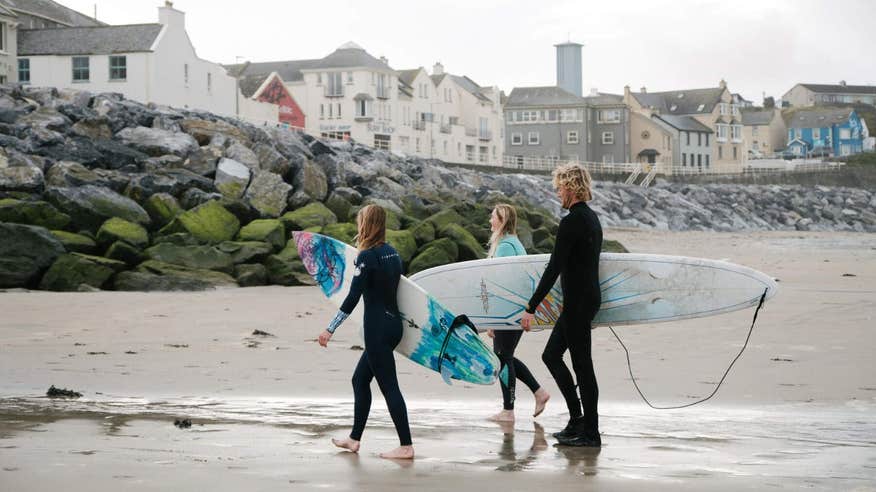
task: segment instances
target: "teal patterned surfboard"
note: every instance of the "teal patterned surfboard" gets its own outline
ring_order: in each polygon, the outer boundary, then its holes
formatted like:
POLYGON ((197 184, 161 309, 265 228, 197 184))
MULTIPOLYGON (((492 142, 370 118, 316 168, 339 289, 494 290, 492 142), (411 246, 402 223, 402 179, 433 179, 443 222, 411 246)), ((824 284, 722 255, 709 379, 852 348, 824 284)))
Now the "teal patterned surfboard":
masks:
MULTIPOLYGON (((500 365, 498 358, 477 334, 473 326, 463 317, 458 317, 443 306, 419 286, 402 275, 398 288, 398 307, 403 320, 403 338, 395 350, 420 365, 439 372, 448 384, 453 379, 479 384, 492 384, 496 380, 500 365)), ((296 231, 293 235, 300 256, 308 272, 331 302, 339 308, 348 293, 352 280, 355 260, 358 255, 358 250, 334 238, 310 232, 296 231)), ((357 320, 361 324, 363 319, 362 300, 349 318, 357 320)))

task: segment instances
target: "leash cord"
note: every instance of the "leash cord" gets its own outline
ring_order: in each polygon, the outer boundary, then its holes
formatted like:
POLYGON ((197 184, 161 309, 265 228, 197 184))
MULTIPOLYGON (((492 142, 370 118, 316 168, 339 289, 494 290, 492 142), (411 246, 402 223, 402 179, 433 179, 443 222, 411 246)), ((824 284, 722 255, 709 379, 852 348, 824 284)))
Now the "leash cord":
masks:
POLYGON ((655 406, 647 399, 640 388, 632 371, 629 351, 613 328, 609 324, 609 328, 624 350, 626 355, 626 359, 630 376, 635 388, 645 403, 650 407, 657 410, 667 410, 687 408, 704 402, 712 398, 717 392, 732 368, 737 361, 742 355, 746 348, 753 331, 758 314, 765 301, 768 290, 765 289, 756 308, 748 334, 742 347, 739 352, 730 364, 717 384, 711 394, 697 401, 683 405, 673 406, 655 406))

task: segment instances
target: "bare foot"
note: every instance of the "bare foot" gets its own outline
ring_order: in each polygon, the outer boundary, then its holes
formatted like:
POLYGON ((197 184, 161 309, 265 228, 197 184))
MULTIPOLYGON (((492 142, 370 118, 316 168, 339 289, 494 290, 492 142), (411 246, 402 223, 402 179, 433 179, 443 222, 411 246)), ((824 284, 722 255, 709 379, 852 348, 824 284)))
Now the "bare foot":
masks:
POLYGON ((546 404, 550 399, 550 395, 547 391, 540 387, 534 394, 536 402, 535 410, 533 416, 533 417, 537 417, 544 411, 546 404))
POLYGON ((488 420, 499 422, 514 422, 515 418, 514 411, 512 410, 502 410, 502 411, 492 416, 488 417, 488 420))
POLYGON ((355 440, 351 438, 341 439, 334 439, 330 439, 334 445, 340 448, 345 449, 353 453, 357 453, 360 447, 360 441, 355 440))
POLYGON ((391 451, 379 454, 380 457, 386 459, 414 459, 414 451, 413 446, 409 445, 407 446, 401 446, 391 451))

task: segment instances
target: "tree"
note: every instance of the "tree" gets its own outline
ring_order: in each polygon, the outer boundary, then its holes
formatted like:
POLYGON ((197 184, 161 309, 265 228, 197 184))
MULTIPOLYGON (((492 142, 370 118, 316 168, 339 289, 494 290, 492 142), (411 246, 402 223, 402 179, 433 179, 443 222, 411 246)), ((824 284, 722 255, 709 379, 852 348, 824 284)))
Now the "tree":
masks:
POLYGON ((765 97, 763 101, 763 107, 766 109, 774 109, 775 107, 775 101, 774 97, 770 96, 769 97, 765 97))

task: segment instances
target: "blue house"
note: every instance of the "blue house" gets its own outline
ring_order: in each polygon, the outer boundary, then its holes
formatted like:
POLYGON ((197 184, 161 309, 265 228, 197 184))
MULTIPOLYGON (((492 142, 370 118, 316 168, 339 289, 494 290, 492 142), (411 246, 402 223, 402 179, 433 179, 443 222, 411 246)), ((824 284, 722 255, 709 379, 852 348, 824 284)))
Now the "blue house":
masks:
POLYGON ((862 122, 857 113, 851 108, 819 108, 795 112, 787 122, 788 132, 788 150, 795 155, 803 157, 808 156, 843 156, 863 152, 863 141, 866 137, 862 122))

